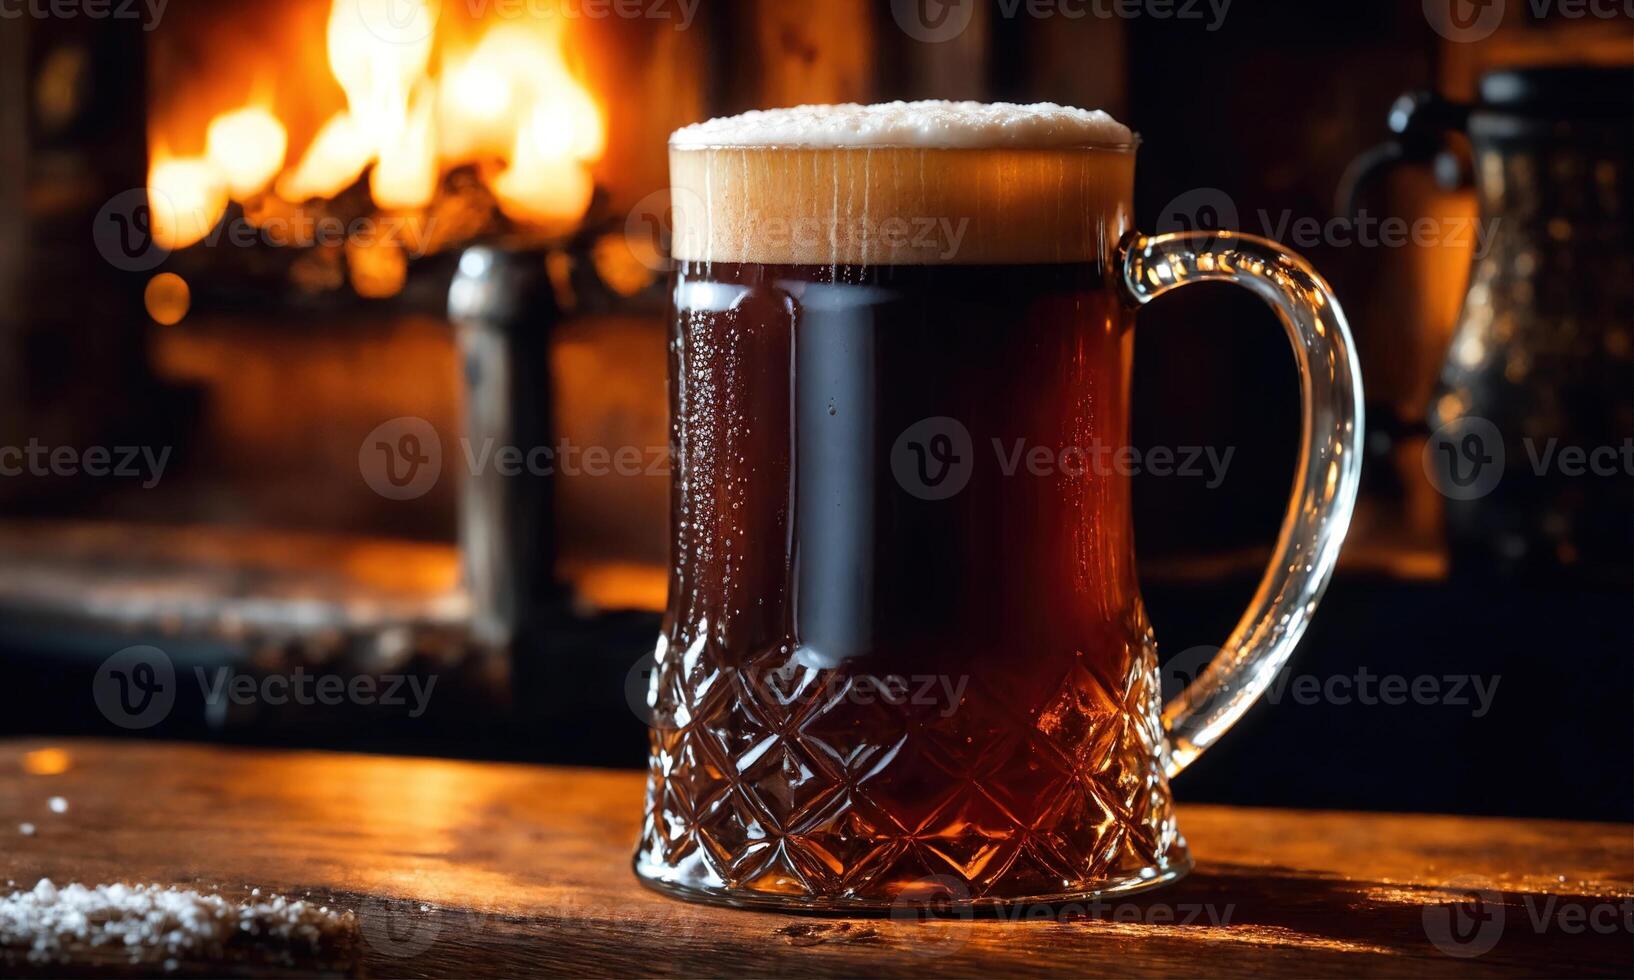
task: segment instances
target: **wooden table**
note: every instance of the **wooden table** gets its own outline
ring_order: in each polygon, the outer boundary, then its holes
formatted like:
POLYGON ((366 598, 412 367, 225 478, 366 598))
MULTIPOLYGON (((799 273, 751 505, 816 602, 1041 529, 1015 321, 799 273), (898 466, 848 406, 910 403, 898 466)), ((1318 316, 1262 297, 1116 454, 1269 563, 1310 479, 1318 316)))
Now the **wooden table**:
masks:
MULTIPOLYGON (((1018 921, 845 919, 718 910, 672 901, 639 887, 628 868, 643 793, 639 774, 326 754, 234 750, 156 743, 0 741, 0 881, 162 882, 245 896, 253 886, 358 911, 357 939, 302 967, 352 975, 1035 975, 1543 975, 1634 975, 1634 828, 1628 825, 1181 806, 1179 819, 1198 861, 1192 876, 1164 891, 1095 909, 1031 910, 1018 921), (67 813, 54 813, 46 802, 57 795, 69 801, 67 813)), ((233 964, 182 962, 180 973, 278 972, 252 955, 233 964)), ((0 952, 0 975, 29 968, 13 951, 0 952)))

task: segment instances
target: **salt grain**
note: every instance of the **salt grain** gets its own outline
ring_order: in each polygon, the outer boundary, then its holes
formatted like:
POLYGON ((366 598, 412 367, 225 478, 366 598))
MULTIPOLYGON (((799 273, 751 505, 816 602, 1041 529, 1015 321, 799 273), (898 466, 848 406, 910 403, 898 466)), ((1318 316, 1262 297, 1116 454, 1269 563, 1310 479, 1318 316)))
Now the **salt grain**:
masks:
POLYGON ((36 832, 36 826, 31 823, 25 822, 19 824, 18 830, 21 835, 26 836, 34 836, 36 832))
POLYGON ((53 796, 48 801, 48 807, 53 813, 60 814, 66 813, 69 807, 68 802, 64 797, 58 796, 53 796))
POLYGON ((121 883, 91 886, 74 883, 59 887, 49 879, 41 879, 34 888, 0 896, 0 949, 8 947, 24 950, 29 963, 68 962, 76 949, 112 946, 127 948, 131 962, 162 962, 165 971, 178 969, 177 955, 218 958, 235 934, 248 933, 281 949, 290 963, 290 953, 301 948, 316 953, 356 932, 355 916, 350 912, 313 911, 307 903, 289 902, 281 896, 235 903, 220 895, 153 885, 128 886, 121 883))

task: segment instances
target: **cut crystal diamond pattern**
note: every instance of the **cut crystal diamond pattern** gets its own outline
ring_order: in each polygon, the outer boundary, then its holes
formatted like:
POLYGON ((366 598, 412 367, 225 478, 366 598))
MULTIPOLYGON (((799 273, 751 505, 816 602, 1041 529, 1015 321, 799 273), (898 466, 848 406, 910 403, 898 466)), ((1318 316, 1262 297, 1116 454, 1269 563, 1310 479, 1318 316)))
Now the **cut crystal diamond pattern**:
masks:
POLYGON ((647 816, 639 861, 675 885, 797 900, 887 905, 916 881, 942 875, 964 883, 973 899, 997 900, 1088 892, 1105 883, 1160 872, 1182 857, 1166 780, 1154 655, 1144 644, 1130 654, 1122 677, 1109 681, 1078 656, 1046 695, 1022 705, 971 677, 958 705, 928 708, 856 695, 857 679, 842 668, 822 671, 764 656, 752 670, 733 671, 704 640, 691 645, 682 657, 660 657, 657 716, 674 720, 652 732, 647 816))

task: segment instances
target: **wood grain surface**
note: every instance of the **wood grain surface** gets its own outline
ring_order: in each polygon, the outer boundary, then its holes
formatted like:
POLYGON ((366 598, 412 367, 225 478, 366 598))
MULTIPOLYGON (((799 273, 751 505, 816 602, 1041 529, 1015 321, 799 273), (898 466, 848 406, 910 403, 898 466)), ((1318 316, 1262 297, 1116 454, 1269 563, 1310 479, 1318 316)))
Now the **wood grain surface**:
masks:
MULTIPOLYGON (((615 976, 787 976, 1194 975, 1558 976, 1634 974, 1634 826, 1502 819, 1285 811, 1181 805, 1180 820, 1198 863, 1192 875, 1166 890, 1097 907, 1036 908, 976 919, 837 918, 734 911, 684 904, 644 890, 629 871, 643 793, 638 774, 381 757, 238 750, 148 742, 0 741, 0 882, 159 882, 244 896, 254 887, 356 912, 355 935, 291 964, 278 949, 235 948, 229 958, 174 963, 179 975, 306 973, 387 976, 558 975, 615 976), (70 803, 63 814, 47 805, 57 795, 70 803)), ((142 974, 157 967, 89 953, 58 964, 28 964, 17 949, 0 949, 0 973, 142 974)))

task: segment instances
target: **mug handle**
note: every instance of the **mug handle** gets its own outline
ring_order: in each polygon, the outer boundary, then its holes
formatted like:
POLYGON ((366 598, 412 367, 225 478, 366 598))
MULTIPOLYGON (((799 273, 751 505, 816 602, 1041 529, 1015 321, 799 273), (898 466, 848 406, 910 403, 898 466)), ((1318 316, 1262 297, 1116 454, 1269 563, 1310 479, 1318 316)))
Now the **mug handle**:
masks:
POLYGON ((1282 524, 1273 559, 1244 615, 1206 670, 1165 706, 1162 716, 1170 747, 1166 767, 1169 777, 1181 771, 1214 742, 1257 700, 1287 661, 1305 629, 1329 581, 1351 519, 1359 487, 1363 425, 1362 384, 1346 319, 1328 283, 1300 257, 1265 239, 1235 232, 1207 231, 1144 236, 1133 232, 1120 244, 1118 262, 1123 286, 1138 305, 1193 282, 1224 281, 1244 286, 1268 302, 1287 331, 1302 378, 1302 446, 1290 504, 1282 524))

